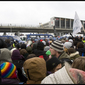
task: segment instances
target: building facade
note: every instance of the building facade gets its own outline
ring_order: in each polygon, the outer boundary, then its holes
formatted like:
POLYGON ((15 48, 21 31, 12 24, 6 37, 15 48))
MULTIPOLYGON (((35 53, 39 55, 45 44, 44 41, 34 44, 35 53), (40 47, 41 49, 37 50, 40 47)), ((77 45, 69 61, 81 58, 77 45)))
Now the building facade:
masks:
MULTIPOLYGON (((56 35, 59 36, 57 35, 61 36, 65 34, 68 34, 73 32, 73 25, 74 19, 68 18, 57 17, 54 17, 50 18, 50 21, 44 24, 40 25, 40 27, 44 27, 48 28, 46 27, 52 28, 56 30, 59 30, 60 28, 60 31, 56 31, 56 35), (62 31, 65 30, 67 31, 62 31)), ((81 20, 81 22, 84 28, 85 28, 85 20, 81 20)), ((82 31, 83 33, 83 28, 82 31)))

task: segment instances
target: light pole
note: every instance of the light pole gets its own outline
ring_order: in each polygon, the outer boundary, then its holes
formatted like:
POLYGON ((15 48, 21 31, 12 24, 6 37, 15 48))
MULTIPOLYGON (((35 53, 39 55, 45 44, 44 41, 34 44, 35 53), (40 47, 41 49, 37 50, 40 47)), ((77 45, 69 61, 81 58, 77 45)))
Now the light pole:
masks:
POLYGON ((10 23, 10 33, 12 36, 12 27, 10 23))

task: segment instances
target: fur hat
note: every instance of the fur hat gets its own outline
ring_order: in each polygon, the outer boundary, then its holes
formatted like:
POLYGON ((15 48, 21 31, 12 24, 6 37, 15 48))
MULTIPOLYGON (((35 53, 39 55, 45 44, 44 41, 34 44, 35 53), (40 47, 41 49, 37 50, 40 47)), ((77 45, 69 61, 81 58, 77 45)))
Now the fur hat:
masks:
POLYGON ((53 57, 47 61, 46 62, 47 71, 49 71, 56 67, 57 65, 61 63, 59 59, 55 57, 53 57))
POLYGON ((53 41, 50 46, 51 48, 59 52, 63 52, 63 43, 61 41, 57 40, 55 41, 53 41))
POLYGON ((8 62, 5 62, 1 64, 1 77, 4 78, 17 78, 16 70, 16 66, 12 63, 8 62))

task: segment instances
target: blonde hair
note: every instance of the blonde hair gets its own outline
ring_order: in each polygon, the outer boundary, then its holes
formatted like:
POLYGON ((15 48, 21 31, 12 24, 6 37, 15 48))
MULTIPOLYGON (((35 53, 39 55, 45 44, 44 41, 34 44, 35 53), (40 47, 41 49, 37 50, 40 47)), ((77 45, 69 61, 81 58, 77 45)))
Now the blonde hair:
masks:
POLYGON ((64 46, 64 50, 67 54, 68 53, 68 49, 65 47, 64 46))
POLYGON ((85 71, 85 56, 82 57, 81 55, 80 57, 76 58, 72 64, 72 68, 75 68, 85 71))

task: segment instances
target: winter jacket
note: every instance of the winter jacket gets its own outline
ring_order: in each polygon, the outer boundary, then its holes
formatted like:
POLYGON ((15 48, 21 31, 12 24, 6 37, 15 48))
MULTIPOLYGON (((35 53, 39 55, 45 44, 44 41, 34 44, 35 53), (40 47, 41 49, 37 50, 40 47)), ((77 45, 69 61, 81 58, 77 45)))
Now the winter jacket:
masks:
POLYGON ((15 64, 17 68, 18 72, 18 76, 21 82, 26 82, 27 80, 27 78, 23 75, 22 70, 23 64, 25 60, 24 56, 21 55, 18 49, 17 49, 12 52, 12 56, 11 56, 13 64, 15 64))
POLYGON ((66 61, 70 63, 71 65, 72 63, 70 57, 66 52, 62 52, 62 53, 58 58, 62 63, 63 66, 64 64, 65 60, 66 61))
POLYGON ((42 55, 44 56, 42 57, 46 60, 45 61, 49 58, 46 54, 46 52, 41 50, 35 49, 34 52, 34 54, 38 57, 42 55))
POLYGON ((74 52, 76 53, 71 53, 70 55, 70 59, 73 60, 79 57, 80 57, 80 56, 78 51, 74 52))
POLYGON ((18 79, 14 79, 2 78, 1 83, 2 84, 19 84, 19 80, 18 79))
POLYGON ((42 80, 41 83, 42 84, 85 84, 85 71, 79 70, 80 69, 71 68, 71 66, 66 62, 64 67, 63 67, 59 70, 54 73, 49 75, 42 80))
POLYGON ((85 48, 80 48, 76 49, 79 53, 80 56, 85 56, 85 48), (83 55, 81 54, 84 53, 83 55))

